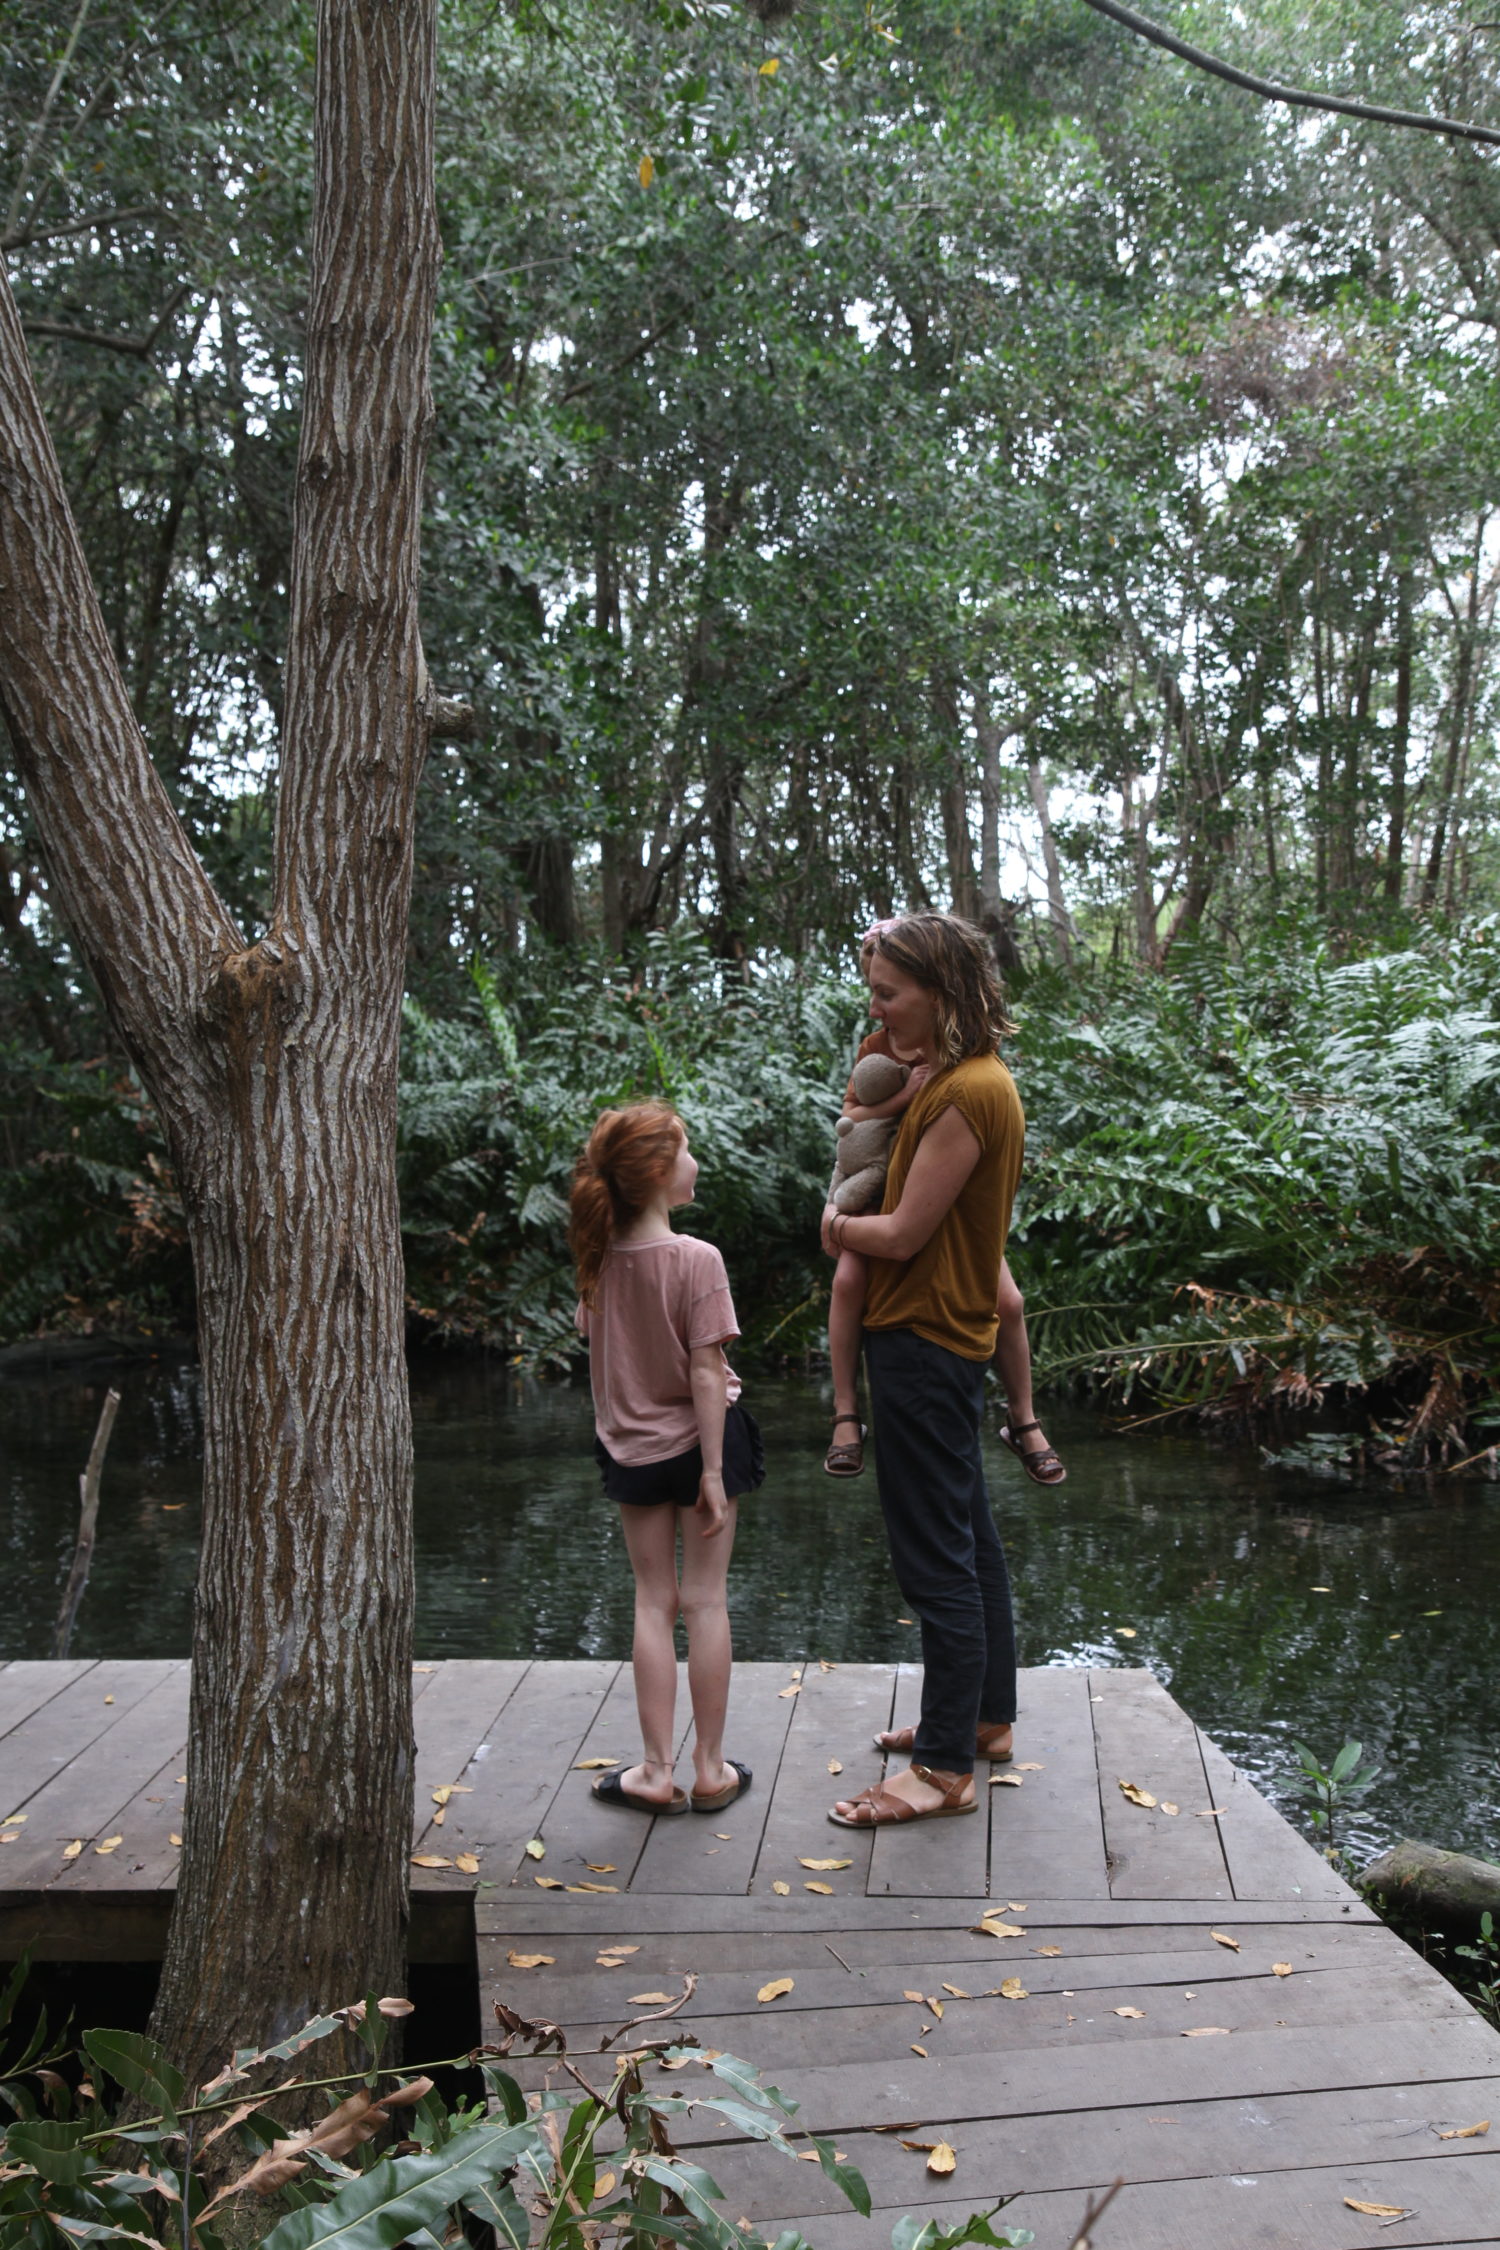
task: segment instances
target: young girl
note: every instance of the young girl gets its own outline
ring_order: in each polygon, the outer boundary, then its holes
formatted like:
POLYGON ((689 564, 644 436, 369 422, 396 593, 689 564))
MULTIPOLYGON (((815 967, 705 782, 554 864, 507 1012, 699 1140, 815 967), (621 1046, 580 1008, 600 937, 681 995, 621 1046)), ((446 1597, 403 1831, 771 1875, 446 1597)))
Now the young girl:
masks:
MULTIPOLYGON (((868 1273, 867 1258, 850 1249, 840 1250, 831 1287, 828 1338, 834 1397, 832 1437, 823 1465, 831 1476, 857 1476, 863 1471, 865 1429, 857 1410, 858 1374, 868 1273)), ((1031 1361, 1021 1293, 1002 1257, 996 1311, 999 1324, 994 1362, 1007 1402, 1009 1419, 999 1432, 1001 1442, 1017 1456, 1031 1481, 1050 1486, 1065 1482, 1067 1471, 1032 1414, 1031 1361)), ((873 925, 861 942, 861 969, 871 987, 870 1014, 882 1018, 882 1027, 861 1042, 856 1061, 871 1053, 884 1053, 912 1067, 906 1085, 885 1104, 862 1109, 847 1090, 842 1114, 855 1120, 900 1115, 931 1076, 931 1062, 919 1049, 903 1050, 884 1026, 878 979, 873 974, 881 932, 897 927, 896 918, 873 925)))
POLYGON ((640 1763, 594 1784, 599 1801, 653 1813, 718 1812, 750 1787, 751 1769, 722 1755, 732 1651, 725 1588, 739 1496, 760 1484, 765 1472, 758 1431, 722 1347, 739 1333, 722 1258, 711 1244, 671 1232, 669 1212, 692 1201, 698 1171, 681 1120, 666 1103, 645 1102, 602 1113, 574 1170, 569 1237, 579 1284, 578 1329, 589 1341, 598 1458, 607 1495, 617 1502, 636 1584, 633 1667, 644 1754, 640 1763), (689 1684, 695 1731, 692 1795, 674 1784, 675 1623, 680 1614, 687 1624, 689 1684), (681 1517, 682 1572, 676 1559, 681 1517))

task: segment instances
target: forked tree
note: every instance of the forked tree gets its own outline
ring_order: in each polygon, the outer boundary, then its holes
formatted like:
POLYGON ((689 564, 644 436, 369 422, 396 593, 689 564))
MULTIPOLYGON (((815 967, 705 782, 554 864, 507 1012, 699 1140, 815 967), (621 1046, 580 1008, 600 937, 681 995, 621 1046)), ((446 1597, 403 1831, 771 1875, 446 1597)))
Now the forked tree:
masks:
POLYGON ((320 0, 313 223, 272 912, 265 935, 247 944, 205 874, 152 763, 110 643, 41 411, 13 298, 0 277, 0 699, 60 907, 164 1124, 191 1234, 205 1400, 204 1502, 182 1862, 154 2028, 191 2075, 207 2075, 234 2042, 275 2039, 327 2003, 401 1988, 412 1792, 410 1451, 394 1145, 398 1047, 416 790, 436 710, 417 625, 420 515, 430 417, 429 344, 440 255, 432 168, 436 0, 320 0))

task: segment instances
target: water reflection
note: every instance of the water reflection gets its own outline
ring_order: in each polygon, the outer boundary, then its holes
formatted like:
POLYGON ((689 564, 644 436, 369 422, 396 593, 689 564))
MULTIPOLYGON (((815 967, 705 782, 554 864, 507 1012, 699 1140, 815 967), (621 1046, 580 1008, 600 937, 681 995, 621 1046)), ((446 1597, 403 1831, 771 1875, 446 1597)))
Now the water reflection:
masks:
MULTIPOLYGON (((1015 1574, 1023 1662, 1149 1664, 1200 1723, 1289 1811, 1293 1738, 1329 1757, 1347 1733, 1359 1736, 1389 1770, 1351 1824, 1351 1842, 1373 1851, 1403 1832, 1500 1858, 1500 1614, 1492 1592, 1500 1497, 1490 1486, 1360 1492, 1263 1474, 1253 1455, 1180 1436, 1123 1439, 1076 1407, 1048 1417, 1071 1471, 1061 1490, 1042 1491, 996 1445, 990 1475, 1015 1574)), ((586 1390, 524 1384, 490 1365, 427 1362, 416 1370, 418 1648, 428 1656, 618 1656, 628 1649, 632 1591, 615 1517, 598 1493, 586 1390)), ((817 1385, 759 1379, 749 1393, 767 1431, 771 1475, 744 1512, 730 1588, 738 1653, 750 1658, 882 1659, 918 1653, 891 1580, 870 1475, 851 1486, 821 1475, 827 1406, 817 1385)), ((105 1479, 96 1561, 74 1643, 78 1654, 120 1656, 187 1652, 198 1525, 199 1398, 192 1366, 129 1371, 105 1479)), ((45 1656, 74 1536, 77 1483, 104 1385, 57 1380, 0 1383, 0 1538, 9 1591, 0 1625, 0 1656, 45 1656)))

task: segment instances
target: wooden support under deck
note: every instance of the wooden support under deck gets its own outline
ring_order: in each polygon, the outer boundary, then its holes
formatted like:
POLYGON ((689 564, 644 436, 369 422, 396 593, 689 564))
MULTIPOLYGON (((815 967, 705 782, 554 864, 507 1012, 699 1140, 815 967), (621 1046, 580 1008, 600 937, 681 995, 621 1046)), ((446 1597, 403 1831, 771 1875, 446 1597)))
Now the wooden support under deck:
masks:
MULTIPOLYGON (((912 1714, 919 1678, 910 1667, 812 1662, 737 1666, 728 1747, 756 1769, 753 1791, 720 1815, 651 1819, 594 1802, 587 1759, 631 1759, 637 1742, 629 1667, 616 1663, 437 1662, 414 1670, 419 1802, 413 1854, 447 1864, 413 1868, 416 1953, 477 1963, 485 2021, 493 1999, 564 2024, 586 2075, 600 2040, 648 2007, 631 1996, 697 1987, 678 2020, 705 2043, 747 2057, 802 2105, 797 2124, 832 2134, 870 2180, 877 2216, 859 2221, 813 2164, 791 2164, 705 2119, 685 2124, 736 2214, 765 2229, 796 2221, 822 2250, 882 2250, 901 2211, 957 2215, 1010 2192, 1041 2250, 1066 2250, 1092 2191, 1126 2180, 1094 2236, 1094 2250, 1318 2250, 1385 2244, 1500 2250, 1500 2036, 1380 1922, 1143 1670, 1025 1672, 1014 1767, 981 1771, 978 1815, 864 1836, 828 1824, 827 1806, 881 1773, 871 1733, 912 1714), (902 2138, 952 2144, 957 2169, 935 2178, 902 2138), (1016 1936, 975 1931, 988 1907, 1016 1936), (1121 1779, 1157 1798, 1154 1809, 1127 1802, 1121 1779), (782 1976, 793 1989, 768 2004, 756 1992, 782 1976), (636 1947, 615 1967, 599 1960, 607 1943, 636 1947), (1351 2201, 1399 2207, 1401 2219, 1355 2211, 1351 2201), (1484 2136, 1442 2139, 1489 2118, 1484 2136), (511 1954, 551 1956, 527 1970, 511 1954)), ((0 1955, 147 1960, 160 1948, 183 1818, 186 1664, 73 1662, 0 1665, 0 1816, 0 1905, 0 1955)))

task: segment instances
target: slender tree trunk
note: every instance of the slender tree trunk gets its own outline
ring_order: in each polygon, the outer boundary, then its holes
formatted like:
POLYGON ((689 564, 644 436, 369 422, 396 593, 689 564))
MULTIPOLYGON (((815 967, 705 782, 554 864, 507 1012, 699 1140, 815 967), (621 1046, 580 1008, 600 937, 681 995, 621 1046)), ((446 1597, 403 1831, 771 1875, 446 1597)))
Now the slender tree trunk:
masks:
POLYGON ((1410 568, 1403 563, 1398 575, 1394 721, 1392 739, 1387 843, 1383 881, 1384 897, 1392 906, 1400 903, 1404 859, 1412 690, 1413 630, 1413 580, 1410 568))
POLYGON ((1061 963, 1072 967, 1074 932, 1063 889, 1061 865, 1050 815, 1050 792, 1040 764, 1035 756, 1029 756, 1027 768, 1029 791, 1040 829, 1047 888, 1050 930, 1061 963))
POLYGON ((432 177, 435 0, 320 0, 313 237, 273 917, 264 940, 246 949, 203 873, 146 753, 76 539, 9 294, 0 290, 0 692, 57 892, 114 1023, 161 1111, 195 1250, 206 1401, 203 1555, 195 1626, 185 1845, 153 2028, 194 2081, 222 2063, 231 2045, 280 2037, 320 2006, 399 1986, 403 1964, 412 1781, 410 1455, 394 1161, 396 1068, 416 791, 433 708, 416 626, 420 507, 430 411, 426 364, 439 256, 432 177))

